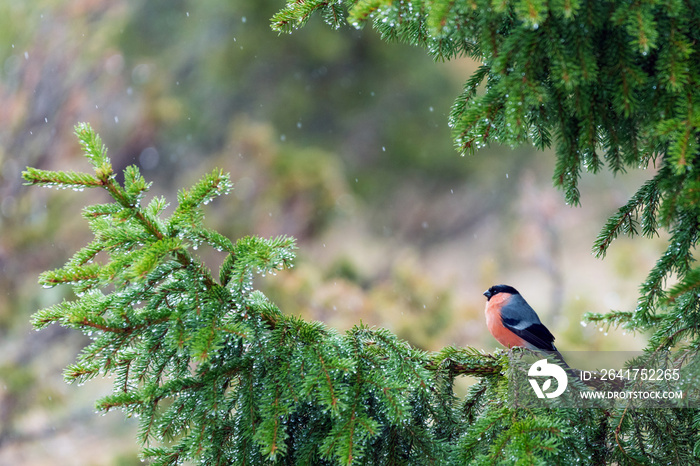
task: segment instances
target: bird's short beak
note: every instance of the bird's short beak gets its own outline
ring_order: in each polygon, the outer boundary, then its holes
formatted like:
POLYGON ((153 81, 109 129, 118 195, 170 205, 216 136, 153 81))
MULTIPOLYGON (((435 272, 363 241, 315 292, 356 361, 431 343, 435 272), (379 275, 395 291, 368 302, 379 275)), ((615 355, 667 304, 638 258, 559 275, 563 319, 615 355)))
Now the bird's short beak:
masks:
POLYGON ((490 299, 492 295, 490 291, 488 290, 483 293, 483 295, 489 299, 490 299))

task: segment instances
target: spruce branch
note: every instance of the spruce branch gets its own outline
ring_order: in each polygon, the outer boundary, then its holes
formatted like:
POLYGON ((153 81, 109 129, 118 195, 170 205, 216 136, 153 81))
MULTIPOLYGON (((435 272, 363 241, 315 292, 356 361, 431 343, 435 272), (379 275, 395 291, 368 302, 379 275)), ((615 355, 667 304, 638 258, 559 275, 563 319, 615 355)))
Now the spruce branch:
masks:
MULTIPOLYGON (((527 463, 606 462, 691 462, 697 446, 694 410, 655 416, 630 410, 608 412, 513 410, 508 407, 507 361, 503 355, 484 355, 472 349, 449 348, 433 355, 417 351, 386 331, 359 327, 344 333, 285 315, 253 286, 253 277, 291 266, 294 244, 290 238, 230 240, 204 226, 203 207, 231 187, 227 175, 215 170, 189 190, 179 192, 175 213, 166 219, 164 198, 140 205, 150 186, 133 166, 126 169, 123 186, 117 183, 103 143, 87 124, 75 129, 96 173, 48 172, 28 168, 24 176, 32 184, 75 188, 102 187, 116 202, 83 210, 95 238, 60 269, 42 275, 43 285, 72 284, 78 298, 38 312, 33 319, 38 328, 54 322, 84 331, 93 340, 66 372, 67 379, 83 381, 102 373, 115 375, 115 392, 99 402, 100 409, 122 408, 128 415, 140 415, 140 440, 163 444, 143 451, 158 464, 180 464, 189 460, 208 464, 323 463, 405 464, 494 463, 521 457, 527 463), (218 272, 218 282, 193 251, 203 243, 228 254, 218 272), (479 380, 460 403, 452 392, 454 378, 471 374, 479 380)), ((577 183, 583 171, 598 173, 605 164, 616 174, 654 162, 660 169, 604 227, 593 248, 601 258, 618 234, 654 236, 660 228, 669 232, 669 245, 639 290, 642 296, 635 311, 588 316, 590 321, 651 331, 655 350, 682 345, 695 356, 699 344, 697 274, 693 264, 700 219, 698 67, 698 11, 687 3, 544 1, 496 2, 487 1, 293 0, 272 20, 278 32, 301 26, 316 12, 335 29, 349 21, 356 29, 371 24, 385 38, 422 46, 437 60, 468 55, 482 61, 452 109, 450 121, 456 146, 465 153, 492 143, 518 145, 531 140, 540 150, 555 145, 557 160, 553 179, 571 205, 581 202, 577 183), (667 289, 668 278, 678 278, 678 284, 667 289)))
POLYGON ((303 26, 307 22, 314 12, 320 11, 324 19, 332 26, 336 28, 343 24, 344 19, 341 10, 341 2, 332 2, 328 0, 301 0, 293 2, 288 2, 285 8, 276 13, 271 20, 272 28, 280 32, 290 32, 294 29, 303 26))
MULTIPOLYGON (((333 3, 348 7, 348 20, 355 28, 370 24, 387 40, 396 39, 426 48, 434 57, 443 59, 461 55, 475 56, 483 64, 467 81, 464 93, 455 101, 449 119, 455 143, 461 152, 468 153, 493 142, 515 145, 530 140, 541 150, 556 142, 557 162, 553 180, 564 192, 568 204, 577 205, 580 200, 577 184, 583 171, 599 172, 605 159, 613 173, 644 165, 658 154, 668 156, 678 174, 695 158, 699 109, 692 64, 697 55, 689 45, 697 40, 695 28, 691 26, 695 11, 685 9, 679 1, 668 7, 653 4, 617 4, 613 2, 457 2, 445 0, 410 2, 383 0, 349 0, 333 3), (476 98, 474 83, 486 82, 484 93, 476 98), (602 148, 602 157, 596 152, 602 148)), ((277 15, 284 15, 285 23, 273 22, 273 28, 280 30, 290 25, 303 25, 314 11, 326 7, 319 1, 293 1, 277 15)))
MULTIPOLYGON (((615 174, 654 163, 659 171, 604 225, 593 246, 594 255, 604 257, 613 241, 621 234, 650 237, 668 231, 668 246, 642 285, 636 310, 587 315, 587 321, 653 333, 649 344, 655 348, 698 347, 699 274, 693 265, 700 226, 700 173, 698 169, 700 113, 698 90, 700 54, 690 45, 698 43, 699 10, 688 3, 544 1, 505 2, 434 0, 417 2, 405 1, 352 0, 337 2, 347 7, 349 22, 357 29, 371 24, 383 38, 422 46, 438 60, 465 55, 477 58, 483 64, 469 79, 453 106, 449 121, 455 144, 463 154, 496 142, 515 146, 531 140, 540 150, 554 145, 556 157, 553 181, 570 205, 581 203, 578 182, 583 172, 599 173, 605 165, 615 174), (668 280, 678 280, 669 289, 668 280)), ((442 396, 438 411, 445 414, 440 432, 452 436, 451 381, 456 372, 480 371, 481 378, 461 407, 470 424, 457 446, 461 462, 487 464, 518 458, 527 463, 590 462, 646 463, 695 461, 688 456, 669 452, 698 451, 696 438, 688 436, 689 426, 698 424, 696 417, 675 413, 657 416, 631 410, 585 414, 572 409, 570 423, 560 423, 561 417, 539 412, 525 417, 498 404, 505 398, 505 387, 498 375, 505 362, 445 349, 423 367, 434 373, 442 396)), ((285 26, 306 23, 310 11, 299 12, 295 22, 293 4, 288 2, 285 26)))
MULTIPOLYGON (((203 208, 208 202, 232 189, 228 176, 217 169, 206 175, 190 189, 178 192, 178 205, 170 217, 163 216, 167 200, 157 196, 144 207, 142 202, 150 186, 135 167, 126 168, 123 186, 116 182, 99 138, 88 125, 78 125, 78 133, 102 187, 112 195, 114 203, 89 206, 82 210, 95 239, 74 254, 63 268, 43 273, 40 279, 43 286, 72 285, 77 297, 36 312, 32 324, 39 329, 54 323, 81 330, 93 340, 64 372, 65 380, 81 383, 101 374, 114 376, 114 391, 96 402, 100 411, 119 409, 139 419, 139 438, 142 443, 156 442, 162 446, 144 449, 143 455, 165 464, 192 460, 215 464, 299 461, 349 464, 383 458, 391 462, 406 462, 411 458, 420 463, 437 464, 448 457, 449 445, 434 445, 435 433, 447 431, 441 424, 443 417, 457 423, 453 405, 437 399, 456 376, 500 377, 502 362, 475 350, 453 348, 434 355, 414 349, 387 330, 357 326, 342 335, 318 322, 307 322, 284 314, 253 286, 253 277, 293 267, 294 239, 245 237, 234 242, 203 225, 203 208), (219 271, 220 282, 214 281, 207 266, 192 253, 202 242, 228 253, 219 271)), ((62 179, 61 172, 38 178, 28 169, 25 179, 41 186, 46 179, 62 179)), ((82 175, 71 180, 88 180, 82 175)), ((485 397, 491 389, 479 391, 485 397)))
POLYGON ((665 296, 668 301, 672 302, 684 295, 695 294, 697 295, 700 291, 700 268, 693 268, 685 274, 683 281, 675 285, 669 289, 665 296))
POLYGON ((77 173, 72 171, 66 172, 57 172, 37 169, 28 166, 27 169, 23 174, 24 179, 30 184, 40 185, 47 187, 56 187, 71 188, 77 190, 81 190, 85 188, 99 187, 103 186, 103 182, 99 179, 92 175, 84 173, 77 173))

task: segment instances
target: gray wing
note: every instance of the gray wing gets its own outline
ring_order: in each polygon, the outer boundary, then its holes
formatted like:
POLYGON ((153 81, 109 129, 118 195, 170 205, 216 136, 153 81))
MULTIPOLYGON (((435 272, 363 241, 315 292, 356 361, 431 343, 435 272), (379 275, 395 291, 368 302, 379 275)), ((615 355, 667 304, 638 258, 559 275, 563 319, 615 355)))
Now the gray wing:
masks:
POLYGON ((523 339, 537 348, 546 351, 557 351, 553 343, 554 337, 551 333, 541 322, 535 311, 532 308, 519 294, 512 296, 507 303, 502 307, 501 311, 502 321, 504 326, 523 339))

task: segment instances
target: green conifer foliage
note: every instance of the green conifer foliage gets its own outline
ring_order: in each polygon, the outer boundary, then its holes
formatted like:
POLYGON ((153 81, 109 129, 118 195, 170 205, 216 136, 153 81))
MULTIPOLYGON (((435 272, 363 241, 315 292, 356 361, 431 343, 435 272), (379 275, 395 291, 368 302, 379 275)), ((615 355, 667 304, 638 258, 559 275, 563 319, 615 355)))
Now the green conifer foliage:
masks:
MULTIPOLYGON (((394 463, 433 464, 447 461, 464 425, 452 394, 452 378, 462 372, 497 380, 503 362, 474 350, 447 349, 441 355, 429 355, 411 347, 386 330, 357 326, 343 335, 319 323, 286 316, 260 292, 253 289, 253 277, 291 267, 294 254, 294 241, 288 237, 270 238, 246 237, 234 242, 203 225, 203 206, 233 188, 228 175, 216 169, 188 190, 179 191, 177 208, 166 218, 167 201, 159 196, 141 205, 150 186, 133 165, 125 170, 123 184, 118 183, 102 142, 89 125, 81 124, 75 130, 95 174, 27 169, 23 175, 28 184, 80 190, 87 188, 105 189, 115 201, 86 207, 83 213, 95 237, 60 269, 42 273, 39 281, 46 287, 71 284, 77 297, 37 312, 32 318, 36 329, 56 323, 83 331, 92 341, 65 372, 66 381, 83 382, 101 374, 114 376, 114 392, 96 402, 102 412, 117 408, 140 419, 139 439, 145 446, 142 453, 156 464, 180 464, 188 460, 212 464, 390 464, 394 463), (227 254, 216 277, 195 254, 196 248, 206 244, 227 254)), ((472 417, 486 396, 502 396, 502 387, 496 381, 482 384, 466 410, 472 417)))
POLYGON ((700 269, 693 267, 700 223, 700 169, 698 164, 700 115, 700 9, 694 2, 670 1, 591 1, 393 0, 352 0, 344 1, 302 0, 291 2, 272 19, 272 28, 286 32, 304 24, 315 10, 334 28, 348 23, 357 28, 370 23, 387 41, 396 39, 424 47, 438 61, 466 55, 482 62, 477 71, 466 80, 463 93, 455 100, 449 120, 456 146, 464 153, 493 142, 514 145, 530 142, 539 148, 554 146, 557 158, 553 181, 563 190, 568 204, 579 204, 578 180, 583 170, 595 173, 606 165, 614 173, 653 164, 659 171, 605 224, 592 249, 601 258, 618 234, 656 236, 660 227, 671 233, 668 248, 642 285, 639 306, 634 311, 588 316, 589 320, 653 332, 652 345, 657 349, 671 348, 685 340, 700 346, 700 269), (664 287, 670 277, 681 281, 669 290, 664 287))
MULTIPOLYGON (((604 226, 593 246, 593 253, 602 258, 618 234, 656 236, 661 228, 669 233, 668 247, 640 288, 640 299, 636 310, 586 316, 589 321, 652 333, 648 348, 649 357, 662 350, 684 348, 688 360, 695 360, 700 341, 700 269, 693 265, 700 223, 700 169, 698 165, 700 116, 700 9, 694 2, 670 1, 590 1, 394 0, 352 0, 336 2, 304 0, 289 3, 272 20, 273 29, 289 32, 305 22, 315 9, 335 28, 345 23, 361 28, 370 23, 386 40, 399 40, 425 48, 437 61, 468 55, 482 64, 466 81, 463 93, 455 100, 449 120, 456 146, 464 154, 492 142, 513 145, 529 142, 541 149, 554 146, 557 157, 553 180, 564 192, 567 203, 579 204, 578 180, 583 170, 595 173, 606 166, 614 173, 653 165, 656 173, 604 226), (669 279, 677 280, 677 285, 666 286, 669 279), (337 14, 342 3, 346 15, 337 14)), ((674 464, 698 463, 700 454, 697 411, 688 410, 679 412, 638 413, 631 411, 611 414, 609 419, 600 418, 598 436, 589 431, 586 458, 629 464, 656 462, 674 464)), ((474 425, 496 414, 489 410, 474 425)), ((489 442, 502 452, 508 445, 489 442)), ((590 422, 575 414, 568 419, 590 422)), ((564 453, 557 462, 569 461, 564 453)))
MULTIPOLYGON (((511 409, 507 373, 512 369, 505 354, 487 355, 471 348, 446 348, 434 355, 418 351, 385 330, 358 326, 343 334, 321 325, 285 315, 253 286, 253 277, 290 267, 295 243, 289 238, 242 238, 235 243, 203 225, 205 204, 232 188, 228 176, 215 169, 189 190, 180 192, 174 212, 166 217, 167 200, 157 197, 141 205, 150 186, 135 167, 126 168, 123 183, 117 183, 103 144, 87 124, 75 128, 95 174, 26 169, 28 183, 47 186, 105 189, 115 201, 84 208, 94 239, 61 268, 41 275, 43 285, 72 284, 77 297, 38 312, 33 319, 38 329, 55 322, 85 332, 93 340, 66 371, 67 380, 81 382, 101 374, 115 375, 114 392, 96 403, 102 411, 118 408, 139 418, 143 455, 157 464, 180 464, 186 461, 221 464, 694 464, 700 456, 700 417, 695 409, 656 410, 614 409, 511 409), (195 254, 204 243, 227 254, 216 275, 195 254), (458 399, 452 391, 454 377, 467 374, 478 379, 464 398, 458 399)), ((593 249, 601 257, 618 234, 654 236, 660 228, 670 232, 669 246, 641 288, 640 304, 634 311, 588 316, 593 321, 653 332, 648 352, 683 347, 685 360, 695 361, 700 338, 700 272, 693 264, 700 214, 698 154, 700 9, 691 2, 670 1, 624 2, 601 1, 375 0, 295 0, 273 17, 273 27, 284 32, 304 24, 317 11, 332 26, 373 24, 383 37, 422 46, 438 60, 469 54, 483 62, 454 104, 450 119, 457 147, 467 153, 492 142, 556 147, 557 161, 554 178, 569 203, 579 203, 577 183, 582 170, 596 172, 606 166, 615 173, 655 163, 657 172, 604 227, 593 249), (665 281, 677 276, 678 284, 668 288, 665 281)))

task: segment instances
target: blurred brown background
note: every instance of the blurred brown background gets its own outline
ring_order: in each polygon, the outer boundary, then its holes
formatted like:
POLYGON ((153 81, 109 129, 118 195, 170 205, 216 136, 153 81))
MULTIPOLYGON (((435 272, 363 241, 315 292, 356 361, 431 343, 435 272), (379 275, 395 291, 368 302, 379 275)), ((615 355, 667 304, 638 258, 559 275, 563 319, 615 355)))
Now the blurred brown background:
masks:
MULTIPOLYGON (((81 334, 56 327, 36 333, 27 322, 34 311, 72 297, 68 288, 41 289, 36 280, 39 272, 60 266, 91 237, 79 211, 84 205, 108 199, 103 192, 59 191, 24 187, 20 175, 25 166, 59 170, 89 170, 72 132, 74 123, 87 120, 102 135, 116 170, 136 163, 154 186, 151 192, 174 201, 177 188, 188 186, 216 166, 232 173, 235 190, 208 207, 206 223, 233 239, 250 234, 266 236, 293 235, 298 239, 298 257, 294 269, 260 279, 259 285, 285 312, 320 320, 341 331, 359 323, 385 327, 419 347, 435 351, 447 345, 470 345, 491 352, 499 346, 484 328, 482 291, 496 282, 518 287, 556 336, 560 350, 641 349, 645 336, 580 325, 581 313, 634 308, 637 288, 664 245, 654 240, 618 240, 604 261, 593 258, 589 250, 603 222, 652 174, 643 170, 615 178, 607 173, 582 177, 582 207, 568 207, 551 183, 554 154, 525 148, 489 147, 470 157, 460 157, 452 146, 447 120, 450 106, 475 64, 467 59, 437 64, 422 50, 380 41, 374 31, 332 30, 316 18, 304 29, 282 37, 269 29, 269 18, 284 3, 280 0, 18 1, 0 2, 0 464, 138 465, 135 424, 120 413, 94 414, 94 399, 111 391, 110 380, 95 380, 81 387, 64 384, 61 374, 87 340, 81 334)), ((201 250, 202 257, 215 270, 224 258, 214 251, 201 250)))

